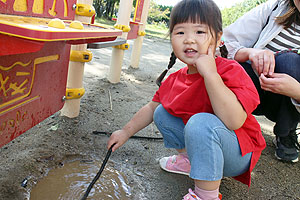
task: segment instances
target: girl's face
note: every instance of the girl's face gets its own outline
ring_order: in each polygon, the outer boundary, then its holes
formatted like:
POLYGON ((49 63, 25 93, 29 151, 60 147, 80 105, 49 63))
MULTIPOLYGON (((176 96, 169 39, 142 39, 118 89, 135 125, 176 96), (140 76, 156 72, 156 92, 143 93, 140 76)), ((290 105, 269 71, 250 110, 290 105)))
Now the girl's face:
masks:
POLYGON ((294 3, 299 12, 300 12, 300 0, 294 0, 294 3))
POLYGON ((208 48, 212 43, 213 47, 216 43, 209 30, 209 27, 205 24, 201 24, 188 22, 184 23, 176 24, 171 34, 171 41, 173 50, 177 58, 189 66, 193 66, 197 58, 202 54, 207 54, 208 48))

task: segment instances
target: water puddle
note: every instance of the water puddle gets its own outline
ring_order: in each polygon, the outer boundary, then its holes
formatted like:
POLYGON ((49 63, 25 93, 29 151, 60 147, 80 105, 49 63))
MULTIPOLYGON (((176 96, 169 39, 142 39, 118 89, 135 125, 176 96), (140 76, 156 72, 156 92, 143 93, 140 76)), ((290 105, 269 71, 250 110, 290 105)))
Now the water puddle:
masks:
MULTIPOLYGON (((63 167, 54 169, 49 172, 48 175, 38 182, 36 186, 31 190, 30 196, 30 200, 66 200, 81 199, 89 185, 97 173, 100 168, 101 164, 98 162, 90 163, 75 161, 76 162, 66 163, 63 167)), ((100 177, 95 184, 89 194, 88 199, 107 200, 128 200, 131 196, 131 189, 127 183, 128 183, 124 175, 113 168, 109 166, 106 166, 100 177)))

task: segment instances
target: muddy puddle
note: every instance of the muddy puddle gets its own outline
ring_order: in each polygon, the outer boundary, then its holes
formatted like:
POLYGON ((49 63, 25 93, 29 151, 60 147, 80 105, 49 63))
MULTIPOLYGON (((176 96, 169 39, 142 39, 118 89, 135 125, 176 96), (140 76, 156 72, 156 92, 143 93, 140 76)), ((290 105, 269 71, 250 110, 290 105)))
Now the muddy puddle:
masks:
MULTIPOLYGON (((93 179, 99 170, 101 165, 101 162, 88 162, 76 161, 74 162, 66 163, 62 167, 51 170, 50 171, 47 176, 40 180, 32 189, 30 193, 30 200, 66 200, 81 199, 85 193, 90 183, 93 179)), ((131 195, 131 189, 129 186, 125 176, 120 172, 109 166, 106 166, 100 177, 91 190, 87 199, 104 200, 126 200, 130 199, 131 195)))

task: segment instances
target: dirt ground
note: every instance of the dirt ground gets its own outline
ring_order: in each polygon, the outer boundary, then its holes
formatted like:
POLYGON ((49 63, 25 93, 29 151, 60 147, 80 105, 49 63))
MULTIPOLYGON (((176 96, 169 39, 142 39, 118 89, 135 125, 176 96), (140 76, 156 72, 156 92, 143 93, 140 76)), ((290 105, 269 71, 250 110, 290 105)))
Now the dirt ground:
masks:
MULTIPOLYGON (((131 49, 125 52, 122 74, 120 83, 114 84, 109 83, 106 78, 109 71, 109 66, 112 48, 93 50, 93 60, 85 66, 84 85, 86 92, 81 101, 81 111, 78 117, 71 119, 61 116, 58 112, 0 149, 0 200, 19 200, 28 199, 31 188, 52 168, 60 167, 65 163, 73 160, 88 159, 103 160, 107 151, 106 144, 108 137, 93 134, 93 131, 104 131, 111 132, 122 127, 138 109, 150 100, 157 88, 155 80, 160 73, 166 68, 171 50, 170 43, 166 40, 150 38, 145 38, 143 45, 139 69, 130 68, 131 49), (25 177, 29 180, 26 188, 20 186, 25 177)), ((124 173, 128 179, 132 192, 130 199, 157 200, 169 199, 180 200, 187 192, 188 188, 193 188, 193 183, 187 176, 168 173, 161 170, 158 164, 159 158, 174 154, 175 150, 165 149, 161 141, 142 140, 130 139, 124 146, 112 154, 109 161, 118 170, 124 173)), ((248 199, 254 200, 259 199, 264 200, 268 199, 285 200, 300 200, 300 162, 295 164, 285 163, 275 160, 272 129, 273 124, 262 117, 258 117, 267 145, 252 175, 252 184, 250 188, 231 178, 224 178, 221 185, 220 190, 225 200, 248 199)), ((136 135, 156 137, 161 137, 155 126, 152 124, 136 135)), ((172 72, 181 67, 182 63, 177 63, 172 72)), ((133 40, 128 42, 133 45, 133 40)))

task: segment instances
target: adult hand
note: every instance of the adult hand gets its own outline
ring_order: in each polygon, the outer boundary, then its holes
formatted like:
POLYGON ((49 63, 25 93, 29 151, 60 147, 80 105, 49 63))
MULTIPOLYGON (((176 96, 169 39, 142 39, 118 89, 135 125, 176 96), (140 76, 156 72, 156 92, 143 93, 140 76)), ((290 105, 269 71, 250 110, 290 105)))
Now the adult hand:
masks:
POLYGON ((249 54, 249 60, 250 60, 252 64, 252 68, 260 75, 263 73, 265 76, 273 74, 275 66, 275 57, 273 52, 269 50, 253 49, 251 49, 251 51, 249 54))
POLYGON ((114 144, 115 144, 112 149, 112 153, 113 152, 116 150, 126 142, 130 137, 128 133, 124 130, 118 130, 114 132, 113 132, 109 139, 107 143, 107 147, 108 149, 114 144))
POLYGON ((199 56, 195 61, 195 65, 198 71, 202 77, 205 77, 206 74, 212 74, 212 72, 217 72, 217 71, 214 54, 214 46, 212 45, 211 44, 208 48, 207 54, 203 54, 199 55, 199 56))
POLYGON ((263 75, 265 74, 261 74, 259 80, 260 80, 261 88, 264 90, 290 97, 298 101, 300 100, 300 83, 295 79, 289 75, 288 74, 280 73, 274 73, 272 74, 267 77, 263 75))

